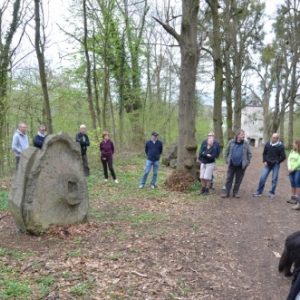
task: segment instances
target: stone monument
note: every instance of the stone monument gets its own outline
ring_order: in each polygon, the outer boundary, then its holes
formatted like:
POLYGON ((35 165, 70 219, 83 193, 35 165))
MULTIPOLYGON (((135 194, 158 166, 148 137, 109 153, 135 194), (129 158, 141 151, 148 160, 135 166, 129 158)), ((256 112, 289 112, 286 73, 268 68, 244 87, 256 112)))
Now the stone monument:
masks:
POLYGON ((70 225, 85 221, 88 213, 89 201, 86 180, 84 175, 80 149, 80 145, 73 140, 67 133, 61 132, 57 134, 52 134, 47 137, 41 150, 37 148, 30 147, 22 152, 19 167, 10 191, 9 200, 10 210, 20 229, 35 234, 37 234, 47 229, 52 225, 70 225))

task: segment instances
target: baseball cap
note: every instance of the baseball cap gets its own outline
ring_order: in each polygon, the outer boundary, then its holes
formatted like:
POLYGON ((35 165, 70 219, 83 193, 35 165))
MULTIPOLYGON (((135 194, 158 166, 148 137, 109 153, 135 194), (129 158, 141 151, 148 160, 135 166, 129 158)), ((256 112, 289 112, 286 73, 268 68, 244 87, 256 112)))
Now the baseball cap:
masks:
POLYGON ((157 136, 160 135, 156 132, 154 131, 150 134, 153 136, 157 136))

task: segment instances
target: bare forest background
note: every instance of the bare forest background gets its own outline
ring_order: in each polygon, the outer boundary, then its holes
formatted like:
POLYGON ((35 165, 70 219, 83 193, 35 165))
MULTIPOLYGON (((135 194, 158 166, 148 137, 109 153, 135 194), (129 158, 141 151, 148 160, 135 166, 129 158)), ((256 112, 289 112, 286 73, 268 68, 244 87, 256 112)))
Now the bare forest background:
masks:
POLYGON ((98 144, 103 130, 109 131, 119 153, 123 155, 141 152, 145 141, 154 129, 158 132, 166 148, 178 140, 179 146, 178 169, 191 170, 190 160, 195 156, 197 146, 209 130, 213 130, 222 147, 232 138, 235 130, 241 127, 241 113, 244 106, 249 104, 263 107, 264 127, 260 128, 266 142, 273 132, 279 132, 287 148, 292 148, 293 140, 300 137, 299 115, 300 1, 282 0, 271 17, 266 14, 264 1, 254 0, 204 0, 166 1, 156 0, 70 0, 61 23, 49 24, 50 15, 58 12, 49 8, 49 1, 35 0, 3 0, 0 9, 0 175, 13 173, 14 167, 14 156, 11 150, 11 140, 19 122, 25 122, 28 127, 28 133, 31 145, 38 125, 45 124, 48 134, 63 131, 75 137, 80 124, 86 124, 92 144, 89 150, 91 164, 97 166, 99 158, 98 144), (54 25, 66 39, 60 45, 61 50, 56 59, 49 59, 51 45, 55 42, 54 25), (266 32, 267 24, 272 24, 272 34, 266 32))

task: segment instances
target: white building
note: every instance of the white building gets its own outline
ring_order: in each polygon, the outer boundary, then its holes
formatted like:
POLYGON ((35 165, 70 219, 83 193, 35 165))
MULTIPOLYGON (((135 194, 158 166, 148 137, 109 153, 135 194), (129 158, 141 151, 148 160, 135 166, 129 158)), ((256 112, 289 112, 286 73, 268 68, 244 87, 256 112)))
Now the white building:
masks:
POLYGON ((241 126, 243 130, 245 130, 246 137, 252 147, 259 147, 263 146, 263 130, 264 126, 263 117, 263 107, 259 106, 255 106, 249 105, 250 106, 246 106, 242 109, 241 116, 241 126))

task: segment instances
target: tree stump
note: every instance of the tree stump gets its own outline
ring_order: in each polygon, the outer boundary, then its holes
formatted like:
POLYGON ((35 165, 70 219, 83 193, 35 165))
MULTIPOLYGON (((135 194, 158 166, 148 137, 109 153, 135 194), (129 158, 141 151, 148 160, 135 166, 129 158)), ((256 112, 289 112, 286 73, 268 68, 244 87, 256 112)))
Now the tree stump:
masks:
POLYGON ((37 234, 47 229, 52 225, 70 225, 85 221, 88 213, 89 201, 86 180, 84 174, 80 147, 67 133, 61 132, 47 137, 41 150, 37 148, 30 147, 22 152, 19 167, 12 185, 9 197, 10 210, 20 229, 35 234, 37 234))

